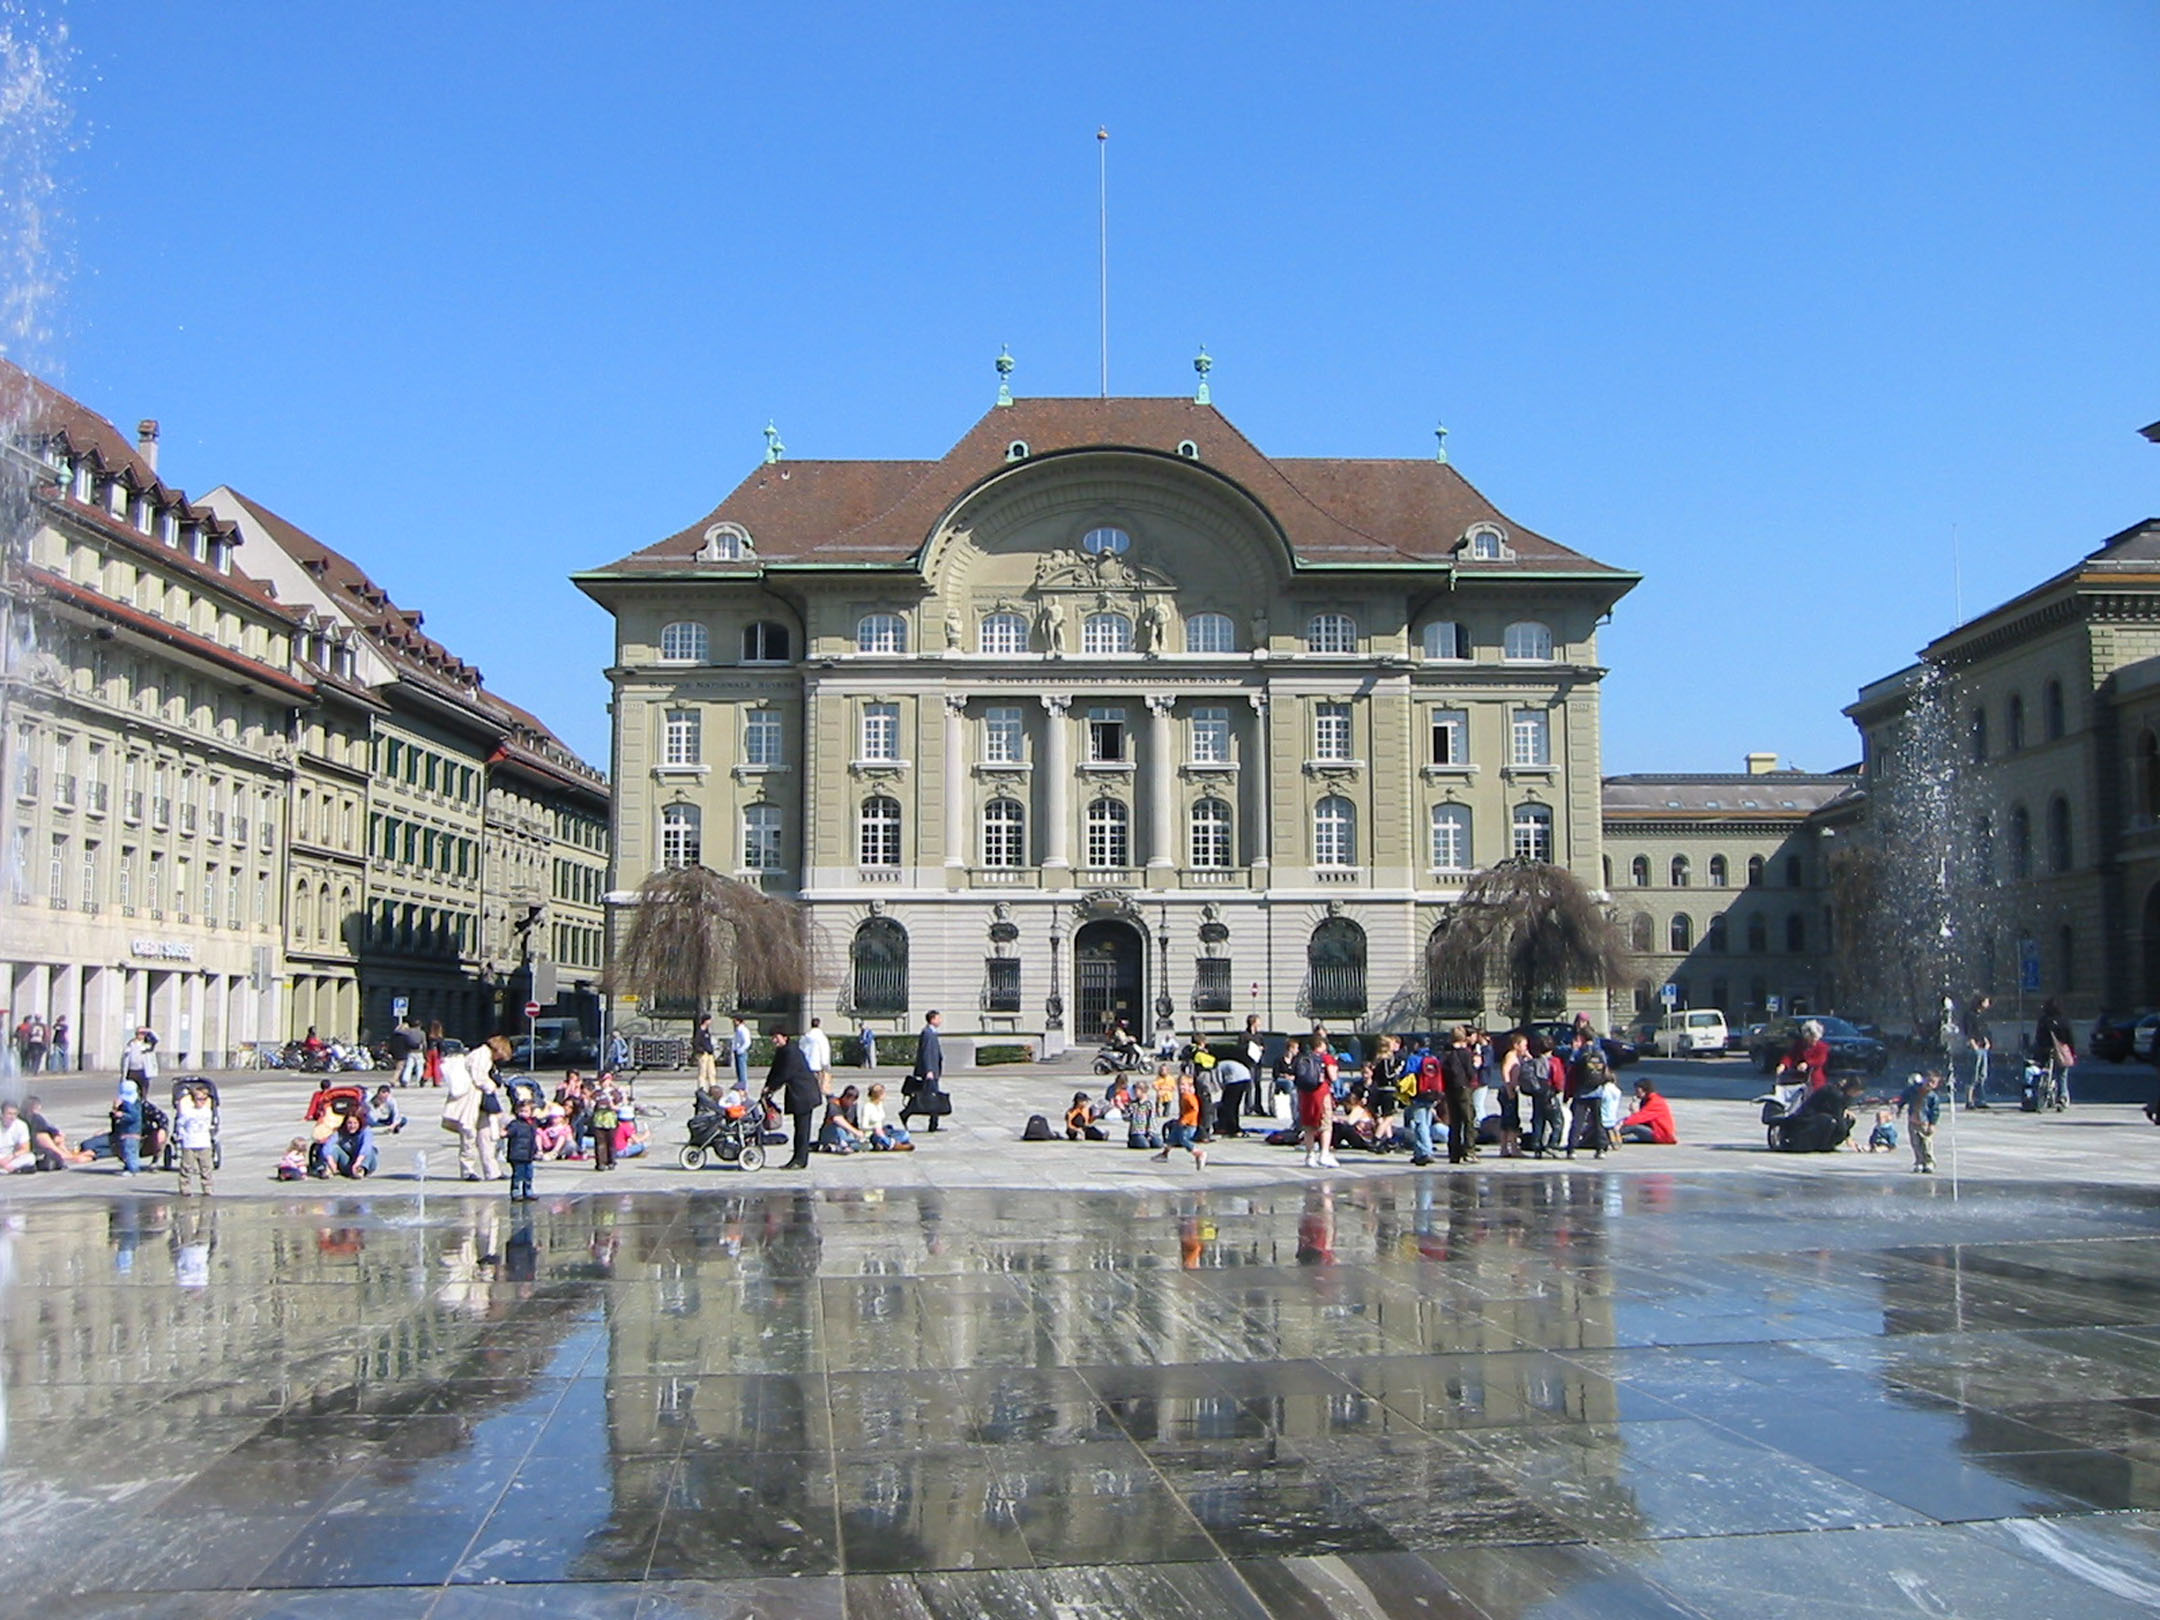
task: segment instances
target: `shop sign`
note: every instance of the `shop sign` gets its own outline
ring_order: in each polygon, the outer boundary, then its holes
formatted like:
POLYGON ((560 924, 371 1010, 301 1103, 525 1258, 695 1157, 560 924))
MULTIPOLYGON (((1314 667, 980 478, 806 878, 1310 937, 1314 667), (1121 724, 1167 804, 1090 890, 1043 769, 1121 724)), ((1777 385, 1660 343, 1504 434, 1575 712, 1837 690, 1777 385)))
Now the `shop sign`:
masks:
POLYGON ((131 941, 131 953, 137 957, 161 960, 190 961, 194 959, 194 943, 186 940, 166 940, 138 937, 131 941))

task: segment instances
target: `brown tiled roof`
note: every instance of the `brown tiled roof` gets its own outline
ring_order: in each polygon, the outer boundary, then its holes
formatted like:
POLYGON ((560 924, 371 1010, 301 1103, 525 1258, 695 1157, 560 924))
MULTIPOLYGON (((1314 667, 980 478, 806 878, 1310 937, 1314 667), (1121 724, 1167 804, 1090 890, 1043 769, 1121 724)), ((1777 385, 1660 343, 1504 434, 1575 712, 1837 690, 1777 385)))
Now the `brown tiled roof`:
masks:
POLYGON ((1525 568, 1626 576, 1508 520, 1450 465, 1436 461, 1266 457, 1213 407, 1181 398, 1025 399, 991 410, 937 461, 787 461, 761 466, 699 522, 604 569, 626 574, 693 567, 707 527, 725 520, 750 532, 759 561, 903 565, 917 553, 946 512, 972 487, 1008 467, 1007 446, 1025 440, 1032 458, 1084 449, 1142 449, 1172 457, 1182 441, 1193 441, 1201 465, 1239 485, 1275 517, 1301 561, 1312 564, 1458 561, 1467 571, 1502 573, 1525 568), (1501 525, 1516 556, 1511 561, 1472 563, 1454 553, 1467 528, 1481 520, 1501 525))

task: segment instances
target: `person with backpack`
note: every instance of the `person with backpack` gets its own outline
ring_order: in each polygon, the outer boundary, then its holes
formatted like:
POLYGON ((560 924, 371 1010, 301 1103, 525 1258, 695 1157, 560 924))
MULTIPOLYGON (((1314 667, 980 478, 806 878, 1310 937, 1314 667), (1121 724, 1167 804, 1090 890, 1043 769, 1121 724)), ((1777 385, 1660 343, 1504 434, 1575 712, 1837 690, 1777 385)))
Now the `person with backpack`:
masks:
POLYGON ((1291 1062, 1292 1084, 1295 1092, 1300 1145, 1305 1148, 1304 1164, 1306 1168, 1340 1167, 1331 1149, 1333 1097, 1323 1038, 1316 1037, 1311 1049, 1298 1051, 1291 1062))
POLYGON ((1527 1054, 1517 1067, 1516 1082, 1518 1089, 1531 1105, 1528 1154, 1542 1159, 1560 1146, 1560 1111, 1554 1073, 1557 1061, 1550 1043, 1541 1035, 1533 1033, 1529 1038, 1527 1054))
POLYGON ((1411 1142, 1413 1166, 1422 1167, 1432 1164, 1435 1157, 1433 1131, 1436 1111, 1444 1104, 1445 1093, 1442 1061, 1422 1039, 1407 1080, 1411 1093, 1405 1105, 1405 1126, 1411 1142))

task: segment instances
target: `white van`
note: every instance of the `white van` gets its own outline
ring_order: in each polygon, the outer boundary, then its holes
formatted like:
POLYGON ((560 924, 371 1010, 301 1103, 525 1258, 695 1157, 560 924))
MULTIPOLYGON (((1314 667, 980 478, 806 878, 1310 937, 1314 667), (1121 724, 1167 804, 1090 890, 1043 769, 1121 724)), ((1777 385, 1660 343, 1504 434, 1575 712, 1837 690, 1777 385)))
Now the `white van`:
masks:
POLYGON ((1722 1056, 1727 1048, 1728 1028, 1724 1014, 1718 1009, 1689 1009, 1668 1014, 1656 1034, 1655 1045, 1658 1055, 1666 1057, 1685 1057, 1701 1055, 1722 1056))

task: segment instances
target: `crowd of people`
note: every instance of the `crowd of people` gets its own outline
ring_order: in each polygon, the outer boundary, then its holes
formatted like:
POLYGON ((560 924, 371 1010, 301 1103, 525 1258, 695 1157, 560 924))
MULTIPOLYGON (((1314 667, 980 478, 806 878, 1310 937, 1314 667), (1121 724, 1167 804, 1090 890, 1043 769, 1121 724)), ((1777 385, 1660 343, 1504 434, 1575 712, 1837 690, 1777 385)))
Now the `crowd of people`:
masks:
POLYGON ((1120 1131, 1129 1149, 1153 1151, 1159 1161, 1187 1150, 1196 1169, 1205 1167, 1210 1140, 1247 1135, 1248 1119, 1264 1119, 1267 1141, 1300 1147, 1306 1168, 1338 1168, 1340 1151, 1407 1152, 1412 1166, 1474 1163, 1488 1147, 1501 1158, 1602 1156, 1624 1142, 1673 1144, 1678 1138, 1670 1106, 1646 1077, 1625 1097, 1588 1018, 1578 1019, 1560 1042, 1532 1029, 1493 1034, 1467 1025, 1410 1040, 1382 1034, 1362 1061, 1345 1060, 1324 1024, 1284 1043, 1277 1054, 1254 1016, 1230 1047, 1166 1033, 1155 1048, 1153 1068, 1119 1061, 1138 1046, 1121 1024, 1106 1028, 1104 1044, 1115 1072, 1100 1098, 1078 1092, 1064 1114, 1067 1140, 1109 1140, 1120 1131))

